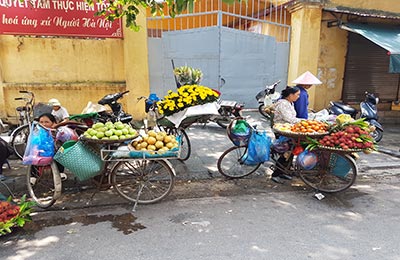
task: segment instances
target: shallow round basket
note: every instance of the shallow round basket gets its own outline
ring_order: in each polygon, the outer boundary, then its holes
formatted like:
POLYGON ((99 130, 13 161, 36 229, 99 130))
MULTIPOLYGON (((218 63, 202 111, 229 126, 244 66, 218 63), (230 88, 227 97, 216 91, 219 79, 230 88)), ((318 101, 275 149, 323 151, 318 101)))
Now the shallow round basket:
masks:
POLYGON ((273 128, 273 131, 278 134, 281 135, 289 137, 298 138, 304 138, 308 136, 311 137, 322 137, 329 134, 329 132, 317 133, 318 132, 312 133, 304 133, 288 131, 283 131, 273 128))
POLYGON ((345 150, 341 148, 325 146, 320 145, 316 147, 318 147, 318 149, 322 149, 334 151, 346 153, 359 152, 361 152, 365 149, 349 149, 345 150))
POLYGON ((79 138, 83 141, 91 143, 102 144, 112 144, 128 142, 138 137, 138 135, 135 136, 130 138, 129 138, 114 140, 95 139, 84 137, 86 136, 82 136, 79 138))

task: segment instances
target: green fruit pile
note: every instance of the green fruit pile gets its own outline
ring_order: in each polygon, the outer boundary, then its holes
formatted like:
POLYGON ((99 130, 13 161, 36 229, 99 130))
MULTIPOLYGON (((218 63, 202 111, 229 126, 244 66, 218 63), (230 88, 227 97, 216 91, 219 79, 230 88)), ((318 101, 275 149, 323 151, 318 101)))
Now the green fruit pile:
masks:
POLYGON ((118 121, 114 123, 110 122, 102 123, 100 122, 93 124, 93 126, 83 133, 86 138, 104 140, 116 140, 131 139, 137 136, 137 130, 133 129, 130 125, 118 121))

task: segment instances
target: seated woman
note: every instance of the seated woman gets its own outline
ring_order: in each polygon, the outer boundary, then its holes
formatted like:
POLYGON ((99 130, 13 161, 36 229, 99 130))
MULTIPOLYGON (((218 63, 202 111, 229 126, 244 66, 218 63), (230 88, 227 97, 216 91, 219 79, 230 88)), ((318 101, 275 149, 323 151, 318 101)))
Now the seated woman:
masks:
POLYGON ((294 106, 294 102, 300 97, 300 89, 297 87, 286 87, 286 89, 282 90, 281 95, 281 99, 280 99, 275 103, 274 108, 274 123, 289 123, 293 124, 298 122, 302 120, 303 119, 297 118, 296 117, 296 111, 294 106))
MULTIPOLYGON (((286 89, 282 90, 281 94, 281 98, 275 103, 274 108, 274 123, 286 123, 295 124, 303 119, 296 118, 296 111, 294 107, 294 102, 299 98, 300 94, 300 89, 297 87, 291 87, 287 86, 286 89)), ((272 172, 271 180, 277 183, 283 184, 282 178, 290 180, 293 178, 288 175, 283 171, 277 168, 276 167, 273 173, 272 172)), ((287 158, 281 155, 277 162, 282 166, 286 167, 291 161, 292 155, 287 158)))
MULTIPOLYGON (((38 119, 39 123, 43 126, 50 129, 54 129, 57 126, 55 117, 51 114, 49 113, 45 113, 41 115, 40 115, 38 119)), ((67 175, 64 172, 64 166, 63 166, 57 162, 56 163, 59 170, 62 181, 67 179, 67 175)), ((56 133, 56 131, 55 130, 54 133, 54 137, 56 133)), ((32 180, 31 181, 32 183, 32 180)))

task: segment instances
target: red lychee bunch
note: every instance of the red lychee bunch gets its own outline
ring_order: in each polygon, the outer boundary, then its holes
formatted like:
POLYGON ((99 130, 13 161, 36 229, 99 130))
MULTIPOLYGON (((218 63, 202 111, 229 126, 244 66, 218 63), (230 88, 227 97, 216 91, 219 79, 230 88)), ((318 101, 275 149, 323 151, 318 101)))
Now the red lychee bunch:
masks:
POLYGON ((320 145, 325 146, 331 147, 340 148, 344 150, 353 149, 374 149, 374 142, 372 137, 370 136, 368 131, 362 129, 358 126, 353 126, 351 125, 344 128, 343 130, 331 133, 330 135, 325 136, 319 140, 320 145))
POLYGON ((4 223, 13 218, 17 216, 20 210, 20 207, 16 205, 14 205, 8 202, 4 201, 0 201, 0 222, 4 223))

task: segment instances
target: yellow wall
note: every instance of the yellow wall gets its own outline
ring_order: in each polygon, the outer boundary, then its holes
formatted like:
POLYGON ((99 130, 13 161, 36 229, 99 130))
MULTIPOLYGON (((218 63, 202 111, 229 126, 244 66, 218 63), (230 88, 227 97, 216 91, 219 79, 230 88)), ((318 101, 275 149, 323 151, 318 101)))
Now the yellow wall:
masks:
MULTIPOLYGON (((329 105, 329 101, 336 101, 341 99, 343 81, 345 65, 345 59, 347 48, 347 31, 340 29, 337 27, 327 27, 327 22, 322 22, 321 26, 319 58, 318 61, 318 72, 317 77, 324 83, 315 87, 316 97, 314 104, 315 109, 319 110, 325 108, 329 105)), ((329 13, 323 13, 323 20, 325 21, 333 18, 329 13)))
POLYGON ((5 35, 0 35, 0 117, 6 117, 15 116, 15 107, 22 105, 23 101, 15 101, 14 97, 21 97, 19 90, 27 90, 35 93, 37 102, 46 102, 51 98, 58 98, 71 114, 79 114, 89 101, 96 102, 106 94, 126 90, 131 92, 122 100, 126 112, 133 113, 136 118, 144 115, 144 105, 137 106, 135 97, 149 94, 146 21, 145 15, 139 15, 138 22, 143 28, 137 33, 124 28, 124 39, 85 39, 16 37, 5 35))
MULTIPOLYGON (((398 0, 384 0, 380 1, 368 0, 331 0, 326 2, 322 5, 305 1, 298 1, 295 5, 291 5, 289 9, 291 13, 291 26, 292 26, 288 80, 289 83, 299 75, 308 70, 316 75, 324 84, 312 87, 309 91, 310 101, 310 108, 318 110, 328 107, 329 101, 336 100, 340 100, 342 95, 343 81, 347 48, 347 38, 348 32, 337 27, 332 27, 328 28, 327 21, 333 21, 337 19, 328 12, 321 12, 321 8, 335 7, 341 10, 356 11, 373 13, 393 15, 394 14, 400 15, 400 6, 398 0)), ((357 17, 358 21, 393 23, 393 20, 385 19, 379 19, 368 17, 357 17)), ((352 18, 357 18, 353 14, 352 18)), ((342 18, 346 19, 347 15, 342 18)))
POLYGON ((326 7, 335 7, 337 6, 343 8, 343 7, 347 7, 357 9, 363 9, 378 10, 386 12, 399 13, 400 13, 400 5, 398 0, 378 0, 380 1, 374 0, 328 0, 325 4, 326 7))
MULTIPOLYGON (((291 25, 292 25, 289 63, 288 76, 288 85, 294 85, 290 83, 304 72, 309 71, 315 75, 317 74, 320 43, 320 32, 322 12, 321 6, 317 5, 296 5, 291 11, 291 25)), ((316 91, 314 86, 308 90, 309 96, 309 107, 312 108, 317 109, 314 103, 316 99, 316 91)))

